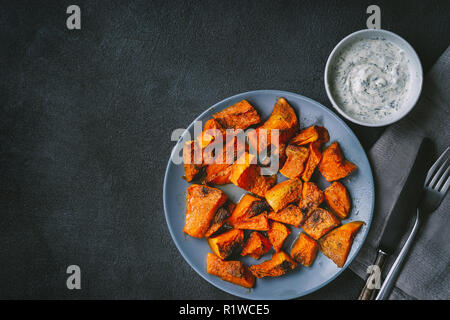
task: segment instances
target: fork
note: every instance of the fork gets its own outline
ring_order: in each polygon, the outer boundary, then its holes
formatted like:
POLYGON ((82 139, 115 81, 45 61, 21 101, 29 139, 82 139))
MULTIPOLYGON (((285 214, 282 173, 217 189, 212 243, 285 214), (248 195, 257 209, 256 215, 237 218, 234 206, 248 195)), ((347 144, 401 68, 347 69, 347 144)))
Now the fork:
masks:
POLYGON ((425 179, 423 195, 422 199, 417 209, 415 221, 412 230, 398 256, 394 262, 383 283, 376 297, 376 300, 385 300, 391 291, 403 261, 409 250, 420 226, 421 216, 434 212, 439 206, 446 194, 450 186, 450 147, 448 147, 436 161, 429 170, 425 179))

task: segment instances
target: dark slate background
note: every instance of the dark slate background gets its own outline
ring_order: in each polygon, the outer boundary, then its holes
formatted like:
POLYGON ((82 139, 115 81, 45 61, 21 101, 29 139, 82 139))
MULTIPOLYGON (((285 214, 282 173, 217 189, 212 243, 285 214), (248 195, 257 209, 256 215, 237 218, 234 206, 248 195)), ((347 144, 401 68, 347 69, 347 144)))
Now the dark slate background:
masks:
MULTIPOLYGON (((327 56, 338 41, 351 32, 364 28, 367 17, 365 10, 373 1, 162 1, 44 1, 2 1, 0 13, 0 142, 0 298, 90 298, 203 299, 235 298, 208 284, 188 266, 172 242, 164 219, 162 188, 165 169, 173 143, 169 140, 172 129, 185 127, 206 108, 231 95, 255 89, 278 89, 301 93, 330 107, 323 85, 323 72, 327 56), (80 265, 82 272, 82 290, 66 290, 66 267, 72 264, 80 265), (82 30, 71 31, 66 28, 66 8, 74 3, 81 7, 82 30)), ((449 44, 449 1, 443 1, 376 1, 382 10, 382 27, 397 33, 410 42, 417 51, 426 71, 449 44)), ((355 298, 364 283, 348 269, 335 281, 307 298, 355 298)), ((351 126, 367 150, 383 130, 351 126)))

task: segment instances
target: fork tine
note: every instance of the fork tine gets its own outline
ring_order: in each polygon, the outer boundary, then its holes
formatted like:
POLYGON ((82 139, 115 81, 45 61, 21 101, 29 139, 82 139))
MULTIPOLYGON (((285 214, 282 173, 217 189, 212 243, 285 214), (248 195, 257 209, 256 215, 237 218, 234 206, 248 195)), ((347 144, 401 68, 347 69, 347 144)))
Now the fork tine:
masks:
POLYGON ((441 177, 437 183, 435 188, 434 189, 438 191, 442 188, 441 187, 447 179, 450 171, 450 166, 448 166, 444 173, 441 177))
POLYGON ((429 187, 436 189, 437 189, 437 184, 436 184, 439 178, 440 179, 442 177, 442 173, 445 171, 448 166, 448 165, 450 158, 447 158, 440 166, 434 176, 429 185, 429 187))
POLYGON ((450 186, 450 177, 449 177, 442 188, 440 192, 444 195, 445 195, 448 190, 450 186))
POLYGON ((450 147, 448 147, 435 162, 432 166, 428 172, 425 182, 425 186, 429 185, 429 183, 431 179, 434 175, 436 171, 439 167, 441 162, 446 156, 450 151, 450 147))

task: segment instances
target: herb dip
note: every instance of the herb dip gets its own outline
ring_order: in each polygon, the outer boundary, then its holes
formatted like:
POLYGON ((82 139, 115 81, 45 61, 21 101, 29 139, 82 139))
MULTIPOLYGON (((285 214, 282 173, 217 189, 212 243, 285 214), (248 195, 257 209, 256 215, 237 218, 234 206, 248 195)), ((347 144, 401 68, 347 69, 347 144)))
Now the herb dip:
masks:
POLYGON ((331 73, 330 87, 335 101, 343 111, 352 117, 361 121, 373 123, 381 122, 395 115, 401 109, 410 85, 409 59, 401 48, 389 40, 377 38, 375 39, 363 39, 355 41, 343 49, 337 58, 331 73))

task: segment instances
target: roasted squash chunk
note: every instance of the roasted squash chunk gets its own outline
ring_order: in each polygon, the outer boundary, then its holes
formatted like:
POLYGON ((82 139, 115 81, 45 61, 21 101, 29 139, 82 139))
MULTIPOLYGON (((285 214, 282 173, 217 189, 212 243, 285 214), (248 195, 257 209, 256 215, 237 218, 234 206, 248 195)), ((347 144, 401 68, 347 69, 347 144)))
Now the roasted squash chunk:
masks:
POLYGON ((316 142, 311 143, 309 146, 309 156, 304 170, 302 176, 303 181, 309 181, 320 161, 322 156, 320 149, 320 143, 316 141, 316 142))
POLYGON ((296 227, 299 227, 306 218, 306 215, 303 214, 300 209, 296 204, 289 204, 289 205, 281 210, 276 212, 274 211, 269 212, 268 217, 272 220, 281 222, 292 225, 296 227))
POLYGON ((292 270, 297 266, 297 263, 291 259, 289 255, 282 251, 273 254, 271 259, 263 262, 257 265, 253 265, 249 267, 250 271, 258 278, 269 277, 275 277, 283 275, 292 270))
POLYGON ((298 130, 298 120, 294 110, 284 98, 279 98, 276 103, 269 119, 261 126, 255 130, 248 133, 248 138, 249 142, 258 153, 259 154, 272 144, 271 137, 271 130, 279 130, 279 139, 278 143, 279 145, 287 143, 295 134, 298 130))
POLYGON ((259 153, 259 159, 258 159, 263 166, 272 166, 272 159, 274 160, 278 160, 278 168, 274 167, 272 167, 278 171, 280 167, 281 168, 282 168, 287 158, 286 153, 287 144, 278 144, 280 145, 271 144, 268 149, 266 157, 262 157, 261 153, 260 155, 259 153))
POLYGON ((227 164, 212 164, 207 167, 206 168, 206 174, 205 181, 207 184, 218 185, 223 185, 231 183, 230 178, 232 169, 231 165, 227 164))
POLYGON ((307 218, 314 209, 315 209, 323 202, 324 198, 323 192, 319 189, 315 183, 311 182, 304 182, 302 190, 302 198, 299 203, 299 207, 302 213, 307 218))
POLYGON ((269 251, 271 247, 271 245, 268 239, 260 233, 256 231, 252 232, 247 241, 241 253, 242 256, 248 256, 246 255, 253 257, 254 259, 258 259, 269 251))
POLYGON ((298 145, 298 146, 306 144, 317 141, 319 138, 319 132, 317 128, 317 126, 312 126, 305 129, 301 130, 299 134, 292 138, 290 142, 292 144, 298 145))
POLYGON ((233 165, 230 178, 231 182, 237 186, 243 189, 248 191, 248 190, 252 185, 254 177, 259 174, 256 168, 257 166, 256 161, 256 157, 252 154, 245 152, 237 160, 233 165))
POLYGON ((209 164, 206 168, 206 173, 205 182, 209 184, 220 185, 231 183, 230 179, 232 166, 238 155, 241 155, 245 150, 245 145, 242 146, 236 143, 236 137, 232 137, 234 138, 229 141, 227 141, 225 146, 222 149, 222 154, 215 156, 213 163, 209 164))
POLYGON ((316 240, 320 238, 328 232, 340 224, 340 220, 334 216, 331 212, 321 208, 316 208, 311 214, 304 223, 302 227, 305 232, 311 237, 316 240))
POLYGON ((355 164, 345 159, 339 146, 338 142, 333 142, 323 153, 322 158, 319 164, 319 169, 321 173, 328 182, 334 181, 345 177, 355 170, 357 168, 355 164))
POLYGON ((276 175, 270 176, 262 176, 261 174, 260 167, 256 163, 256 157, 248 152, 244 152, 241 156, 232 166, 231 172, 230 181, 237 186, 245 190, 255 194, 259 196, 264 197, 266 191, 270 189, 276 182, 276 175))
POLYGON ((249 270, 242 262, 238 261, 224 261, 212 253, 208 253, 207 258, 207 272, 212 275, 220 277, 222 280, 230 282, 247 288, 251 288, 254 286, 255 278, 253 274, 249 270))
POLYGON ((266 176, 262 176, 260 173, 260 167, 257 167, 257 174, 254 175, 254 179, 253 182, 250 187, 247 191, 248 191, 261 197, 264 197, 267 191, 275 185, 277 180, 277 176, 276 175, 266 176))
POLYGON ((213 115, 213 118, 219 122, 224 128, 229 129, 241 129, 243 130, 253 125, 260 123, 261 121, 260 117, 258 113, 248 101, 243 100, 213 115))
POLYGON ((186 142, 183 151, 183 155, 184 169, 185 173, 184 178, 187 182, 191 182, 197 175, 201 170, 203 166, 202 155, 202 151, 199 145, 193 140, 186 142))
POLYGON ((287 146, 286 144, 282 144, 276 145, 272 144, 271 147, 271 155, 275 156, 273 157, 278 157, 279 165, 280 169, 284 164, 287 158, 286 152, 287 146))
POLYGON ((319 247, 318 243, 313 239, 304 233, 300 233, 291 250, 291 257, 296 261, 307 267, 311 266, 317 254, 319 247))
POLYGON ((269 224, 269 229, 267 232, 268 237, 271 244, 275 251, 277 252, 281 251, 281 249, 285 240, 289 235, 291 232, 288 227, 287 227, 282 223, 274 221, 270 221, 269 224))
POLYGON ((214 234, 218 231, 219 231, 226 221, 226 219, 230 217, 235 207, 235 204, 229 200, 225 203, 225 205, 218 209, 215 214, 211 222, 211 224, 206 233, 205 232, 205 237, 209 237, 214 236, 214 234))
POLYGON ((243 243, 244 237, 244 231, 237 229, 233 229, 217 236, 212 238, 208 238, 208 243, 215 254, 222 259, 227 259, 236 249, 241 248, 243 243))
POLYGON ((321 144, 325 144, 325 143, 329 142, 330 138, 328 130, 324 127, 320 126, 317 126, 317 130, 319 131, 319 137, 317 141, 321 144))
POLYGON ((329 233, 319 240, 320 247, 325 256, 333 260, 338 267, 343 267, 346 261, 352 245, 354 238, 359 231, 364 222, 358 221, 353 221, 333 230, 329 233))
POLYGON ((265 200, 253 196, 249 194, 245 194, 236 206, 231 216, 228 220, 228 223, 239 229, 247 229, 254 230, 267 231, 269 227, 267 212, 269 209, 269 207, 265 200))
POLYGON ((279 211, 284 208, 289 204, 293 202, 296 202, 300 199, 301 195, 302 184, 301 180, 296 178, 296 179, 287 180, 280 183, 276 185, 272 188, 266 192, 265 197, 267 201, 272 208, 275 212, 279 211))
POLYGON ((226 132, 225 130, 219 122, 214 119, 209 119, 205 124, 202 132, 197 138, 197 142, 199 146, 203 149, 205 148, 215 140, 215 137, 221 135, 223 144, 226 140, 226 132))
POLYGON ((302 130, 298 135, 291 139, 290 144, 294 144, 299 146, 318 141, 320 144, 327 143, 329 140, 329 134, 327 129, 323 127, 314 125, 312 126, 302 130))
POLYGON ((299 177, 303 173, 309 154, 309 149, 305 147, 301 147, 294 145, 289 145, 286 149, 286 153, 287 159, 280 171, 280 173, 287 177, 291 179, 299 177))
POLYGON ((204 237, 207 231, 210 226, 216 212, 225 202, 227 199, 227 195, 219 189, 201 185, 193 184, 187 188, 186 221, 183 231, 193 237, 201 238, 204 237))
POLYGON ((351 203, 350 196, 347 190, 344 185, 337 181, 332 183, 329 187, 324 190, 325 200, 327 204, 339 218, 343 219, 347 218, 350 211, 351 203))
POLYGON ((269 225, 268 216, 266 212, 263 212, 263 213, 248 219, 240 221, 234 224, 234 227, 240 229, 257 230, 262 231, 266 231, 269 229, 269 225))
POLYGON ((229 223, 233 225, 239 222, 245 221, 256 216, 268 211, 269 207, 265 200, 251 195, 246 193, 240 200, 233 211, 231 216, 228 220, 229 223))

